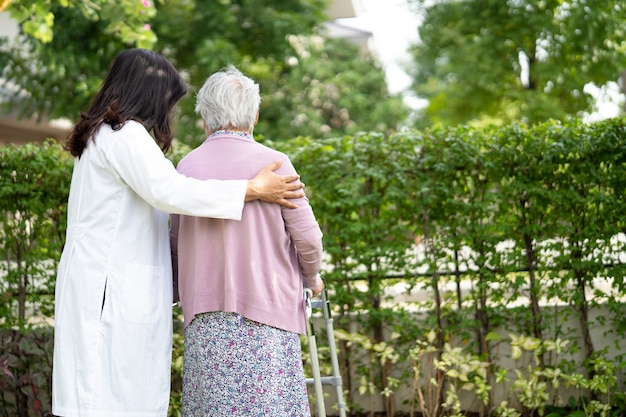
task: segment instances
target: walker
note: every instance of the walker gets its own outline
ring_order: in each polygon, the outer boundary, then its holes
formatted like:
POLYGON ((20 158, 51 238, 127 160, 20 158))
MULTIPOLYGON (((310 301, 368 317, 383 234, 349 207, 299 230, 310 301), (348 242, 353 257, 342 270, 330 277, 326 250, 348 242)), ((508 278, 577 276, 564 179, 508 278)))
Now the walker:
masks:
POLYGON ((306 384, 314 386, 317 408, 318 412, 317 417, 326 417, 326 413, 322 385, 331 385, 335 387, 337 399, 337 408, 340 417, 346 417, 346 405, 343 398, 342 383, 334 336, 333 320, 331 316, 331 310, 325 283, 324 288, 321 293, 321 299, 312 300, 312 291, 308 288, 304 290, 306 318, 307 318, 307 339, 310 353, 312 372, 313 378, 306 378, 306 384), (312 319, 312 312, 313 308, 321 308, 323 312, 324 321, 326 329, 332 368, 332 376, 321 376, 320 371, 316 340, 312 319))

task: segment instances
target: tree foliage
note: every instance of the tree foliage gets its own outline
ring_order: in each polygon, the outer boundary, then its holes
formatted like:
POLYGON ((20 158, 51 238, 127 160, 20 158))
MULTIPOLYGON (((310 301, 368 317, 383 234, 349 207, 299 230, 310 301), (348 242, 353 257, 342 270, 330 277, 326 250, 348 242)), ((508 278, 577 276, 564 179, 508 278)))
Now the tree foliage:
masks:
POLYGON ((390 132, 396 129, 407 116, 407 109, 399 96, 389 96, 382 68, 369 52, 360 51, 359 47, 341 39, 329 39, 319 36, 308 37, 292 35, 289 39, 293 54, 287 60, 287 66, 283 72, 269 80, 264 87, 268 91, 262 103, 260 121, 255 131, 275 140, 282 140, 302 136, 325 138, 365 131, 390 132))
POLYGON ((621 1, 605 0, 590 2, 586 0, 517 0, 513 1, 483 0, 452 1, 448 0, 410 0, 425 17, 419 29, 420 42, 411 48, 415 65, 413 69, 415 91, 430 102, 425 114, 425 123, 455 124, 476 121, 494 121, 502 123, 519 120, 530 123, 581 115, 593 110, 595 100, 583 90, 589 82, 599 87, 617 79, 624 69, 623 55, 626 50, 625 24, 626 8, 621 1))
POLYGON ((63 22, 55 22, 59 12, 59 7, 77 11, 85 18, 91 21, 101 21, 105 22, 107 32, 128 42, 134 42, 143 47, 149 47, 154 43, 155 38, 147 22, 155 14, 150 0, 119 0, 114 2, 105 0, 63 0, 59 1, 45 0, 21 0, 17 1, 5 0, 0 2, 0 11, 8 10, 10 14, 20 25, 24 33, 43 43, 51 42, 63 22))
POLYGON ((120 50, 131 46, 152 47, 156 39, 148 24, 149 19, 155 15, 155 10, 148 0, 141 1, 127 0, 121 2, 63 1, 29 1, 11 2, 7 10, 19 23, 20 33, 16 39, 0 38, 0 86, 5 92, 2 104, 5 109, 22 117, 74 118, 80 110, 85 110, 100 84, 113 56, 120 50))
POLYGON ((28 29, 28 18, 19 19, 21 34, 18 40, 0 39, 0 86, 7 91, 3 106, 23 117, 73 118, 89 105, 113 57, 119 50, 134 46, 147 46, 144 41, 153 40, 148 47, 162 53, 181 71, 190 88, 188 96, 181 101, 177 119, 177 138, 194 146, 202 140, 204 134, 194 110, 195 93, 210 74, 229 64, 234 64, 260 84, 263 98, 261 121, 256 134, 274 139, 286 139, 301 135, 326 138, 331 130, 336 134, 369 129, 391 130, 396 128, 406 112, 400 99, 389 96, 381 67, 370 54, 361 54, 355 45, 325 38, 323 24, 328 0, 301 0, 286 2, 279 0, 232 0, 228 1, 192 0, 157 1, 153 6, 148 0, 131 2, 138 8, 129 11, 124 2, 40 1, 12 2, 8 10, 15 16, 54 16, 51 39, 28 29), (131 21, 144 25, 135 32, 124 31, 116 25, 119 16, 131 15, 131 21), (314 47, 294 44, 293 39, 305 39, 314 35, 324 40, 314 47), (145 39, 134 36, 146 32, 154 37, 145 39))

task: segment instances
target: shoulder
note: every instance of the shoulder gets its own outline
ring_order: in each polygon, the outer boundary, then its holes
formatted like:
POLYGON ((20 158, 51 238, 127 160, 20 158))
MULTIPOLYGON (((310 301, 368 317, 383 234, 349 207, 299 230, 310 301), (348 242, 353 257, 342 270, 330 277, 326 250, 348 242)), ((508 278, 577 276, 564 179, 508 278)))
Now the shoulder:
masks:
POLYGON ((288 175, 295 174, 296 170, 291 161, 290 157, 286 153, 264 145, 262 145, 267 151, 267 155, 273 160, 270 162, 279 161, 277 160, 283 161, 282 165, 276 172, 282 175, 288 175))
POLYGON ((104 124, 99 130, 96 141, 107 153, 128 153, 132 155, 137 155, 138 153, 153 152, 157 150, 160 154, 160 149, 150 134, 141 123, 134 121, 127 121, 120 129, 114 130, 110 125, 104 124))
POLYGON ((209 154, 204 143, 188 152, 186 155, 181 158, 177 165, 177 170, 181 171, 189 168, 194 166, 198 164, 204 164, 208 160, 207 155, 211 155, 209 154))
POLYGON ((271 147, 267 146, 267 145, 256 142, 256 144, 261 152, 270 157, 277 158, 285 160, 290 160, 289 156, 283 152, 271 147))
POLYGON ((280 151, 263 144, 257 142, 254 154, 254 158, 261 168, 277 161, 282 161, 282 165, 275 172, 280 175, 292 175, 297 173, 288 155, 280 151))
POLYGON ((280 168, 276 172, 281 175, 290 175, 297 174, 296 168, 294 166, 289 155, 285 153, 274 148, 269 147, 265 145, 261 145, 266 148, 269 156, 271 157, 272 161, 277 161, 279 160, 283 162, 280 168))
POLYGON ((119 131, 125 134, 139 135, 144 136, 150 136, 149 132, 146 129, 142 124, 138 122, 133 120, 129 120, 123 125, 119 131))
POLYGON ((100 127, 98 131, 97 136, 102 137, 113 137, 117 138, 124 137, 137 137, 142 138, 151 137, 149 133, 141 123, 132 120, 126 122, 121 128, 117 129, 113 129, 110 125, 105 123, 100 127))

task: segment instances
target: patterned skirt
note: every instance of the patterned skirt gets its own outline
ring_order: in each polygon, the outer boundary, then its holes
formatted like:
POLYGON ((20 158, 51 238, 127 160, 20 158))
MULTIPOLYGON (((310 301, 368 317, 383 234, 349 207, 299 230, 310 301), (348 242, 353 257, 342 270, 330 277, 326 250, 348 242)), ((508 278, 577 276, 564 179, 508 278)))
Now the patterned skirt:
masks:
POLYGON ((183 417, 260 416, 295 417, 310 416, 307 390, 303 368, 300 338, 298 334, 255 322, 234 313, 212 312, 197 315, 185 329, 183 384, 183 417))

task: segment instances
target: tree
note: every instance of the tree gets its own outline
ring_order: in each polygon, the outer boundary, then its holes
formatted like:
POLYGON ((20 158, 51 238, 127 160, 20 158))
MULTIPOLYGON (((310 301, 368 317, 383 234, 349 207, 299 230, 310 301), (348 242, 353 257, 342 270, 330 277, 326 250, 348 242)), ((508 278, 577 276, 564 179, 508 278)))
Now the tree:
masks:
POLYGON ((61 2, 25 0, 9 2, 7 10, 17 21, 21 31, 16 39, 0 38, 0 87, 11 93, 4 97, 3 107, 21 117, 75 118, 79 110, 85 109, 97 90, 114 54, 121 49, 132 46, 151 47, 156 40, 148 22, 157 12, 148 0, 126 0, 118 2, 83 0, 70 0, 61 2))
POLYGON ((288 139, 299 136, 309 136, 315 138, 324 138, 366 131, 391 132, 396 129, 407 116, 407 109, 400 96, 389 96, 383 69, 370 52, 360 51, 359 47, 341 39, 329 39, 319 36, 291 36, 292 55, 287 60, 288 65, 279 77, 274 77, 265 87, 269 93, 264 97, 259 124, 255 130, 274 140, 288 139))
POLYGON ((561 120, 570 116, 582 116, 584 112, 593 110, 595 100, 583 90, 589 82, 601 86, 611 81, 616 81, 623 70, 623 52, 626 47, 624 28, 626 9, 620 1, 606 0, 590 2, 586 0, 520 0, 510 1, 488 0, 410 0, 425 17, 419 31, 421 42, 410 49, 416 66, 411 70, 414 77, 413 90, 430 101, 421 123, 434 124, 454 124, 474 122, 495 122, 504 123, 516 120, 534 123, 552 118, 561 120))
POLYGON ((148 47, 152 45, 156 39, 147 22, 155 14, 150 0, 121 0, 113 2, 104 0, 65 0, 57 2, 50 0, 1 0, 0 5, 0 12, 7 10, 13 18, 18 21, 24 33, 44 43, 50 42, 54 36, 54 26, 59 7, 70 9, 79 10, 84 17, 90 20, 105 20, 107 24, 107 31, 114 33, 127 41, 137 42, 141 46, 148 47))
POLYGON ((181 111, 177 127, 177 137, 186 143, 197 144, 204 139, 198 115, 194 114, 195 94, 210 74, 229 64, 235 65, 260 84, 262 92, 271 92, 265 85, 272 77, 280 77, 285 68, 285 61, 290 49, 287 39, 290 35, 312 35, 327 17, 325 13, 327 2, 323 0, 298 0, 287 2, 279 0, 241 0, 217 2, 210 0, 172 0, 159 5, 157 15, 152 25, 158 38, 157 48, 167 53, 168 58, 186 75, 190 91, 187 98, 180 102, 181 111))
POLYGON ((234 64, 258 82, 263 96, 262 121, 256 133, 273 139, 284 139, 306 134, 317 138, 333 134, 340 135, 350 131, 373 129, 394 130, 406 112, 399 98, 390 97, 387 92, 382 69, 371 56, 360 54, 355 46, 332 40, 323 40, 320 47, 307 46, 305 51, 292 41, 316 35, 324 39, 322 24, 326 19, 327 0, 234 0, 230 1, 192 0, 157 1, 154 6, 147 0, 118 2, 75 0, 57 3, 46 0, 11 2, 8 10, 20 21, 21 35, 15 43, 0 38, 0 87, 15 93, 8 94, 3 105, 19 115, 74 119, 78 112, 86 108, 97 90, 112 58, 119 50, 153 41, 149 47, 165 55, 183 74, 189 86, 189 94, 181 101, 177 121, 177 138, 186 143, 197 144, 204 138, 198 117, 193 111, 195 93, 209 75, 227 64, 234 64), (30 18, 40 21, 50 15, 52 32, 49 37, 32 30, 30 18), (128 16, 135 24, 136 32, 121 30, 120 16, 128 16), (324 92, 322 111, 312 94, 321 88, 324 92), (144 31, 154 36, 146 39, 134 35, 144 31), (131 2, 137 9, 128 9, 131 2), (304 118, 308 124, 297 123, 304 118))
POLYGON ((206 0, 175 0, 153 4, 148 0, 127 0, 123 2, 76 0, 58 3, 45 0, 11 2, 7 10, 20 22, 21 37, 12 43, 7 39, 1 40, 0 61, 4 86, 17 92, 9 97, 6 105, 23 116, 37 114, 52 117, 75 117, 76 112, 87 107, 108 67, 113 56, 121 49, 136 46, 157 50, 173 62, 187 77, 192 88, 202 82, 207 75, 227 63, 267 56, 279 61, 286 51, 286 35, 293 33, 310 33, 316 25, 324 19, 325 0, 302 0, 286 3, 276 0, 217 2, 206 0), (143 17, 140 30, 148 31, 153 35, 152 44, 134 35, 125 19, 139 23, 139 17, 143 17), (36 22, 50 22, 39 32, 33 31, 32 19, 36 22), (135 5, 136 9, 128 11, 129 4, 135 5), (54 29, 54 36, 45 31, 54 29))
POLYGON ((347 42, 325 37, 322 24, 327 18, 325 11, 328 3, 323 0, 302 0, 287 2, 276 0, 243 0, 228 2, 216 2, 209 0, 173 0, 160 5, 152 26, 158 38, 157 46, 164 51, 178 68, 183 68, 190 88, 189 97, 181 102, 181 109, 176 135, 184 142, 197 146, 204 138, 203 130, 194 111, 194 95, 210 74, 229 64, 233 64, 260 84, 263 99, 259 124, 254 134, 277 140, 286 140, 300 135, 320 138, 368 129, 394 130, 407 114, 402 101, 389 95, 382 70, 370 53, 360 53, 358 47, 347 42))

